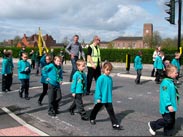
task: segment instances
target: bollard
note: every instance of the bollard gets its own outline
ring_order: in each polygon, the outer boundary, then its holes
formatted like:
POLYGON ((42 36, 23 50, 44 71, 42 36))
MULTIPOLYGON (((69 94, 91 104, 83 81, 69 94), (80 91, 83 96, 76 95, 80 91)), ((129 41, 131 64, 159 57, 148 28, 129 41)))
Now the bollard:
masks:
POLYGON ((126 54, 126 70, 128 74, 130 70, 130 55, 128 54, 126 54))

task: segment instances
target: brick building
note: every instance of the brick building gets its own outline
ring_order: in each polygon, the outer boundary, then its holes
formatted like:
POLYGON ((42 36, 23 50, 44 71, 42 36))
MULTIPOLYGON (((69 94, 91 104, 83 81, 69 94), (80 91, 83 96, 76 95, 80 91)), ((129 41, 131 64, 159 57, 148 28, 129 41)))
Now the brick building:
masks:
MULTIPOLYGON (((18 43, 17 46, 18 47, 27 46, 25 47, 30 47, 35 48, 33 47, 38 47, 38 36, 39 35, 35 34, 29 37, 25 36, 27 35, 25 33, 23 37, 21 40, 22 41, 18 43)), ((48 48, 56 45, 56 40, 54 40, 52 36, 47 34, 44 36, 43 35, 44 42, 45 40, 46 45, 48 48)))
MULTIPOLYGON (((149 46, 144 42, 144 38, 147 37, 152 37, 153 35, 153 25, 149 23, 148 24, 144 24, 143 31, 143 36, 137 37, 119 37, 111 41, 113 45, 113 48, 125 49, 129 49, 134 48, 132 49, 139 48, 146 48, 149 46)), ((103 43, 102 44, 102 48, 107 48, 109 43, 111 42, 105 43, 107 42, 103 43)))

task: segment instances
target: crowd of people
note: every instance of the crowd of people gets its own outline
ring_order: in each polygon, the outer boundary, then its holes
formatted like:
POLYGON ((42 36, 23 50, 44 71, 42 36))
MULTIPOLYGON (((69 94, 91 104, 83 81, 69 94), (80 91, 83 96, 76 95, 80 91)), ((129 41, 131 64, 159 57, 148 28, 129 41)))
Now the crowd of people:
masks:
MULTIPOLYGON (((102 64, 101 56, 100 51, 100 36, 94 36, 92 43, 89 45, 86 56, 79 41, 79 36, 74 34, 73 38, 73 42, 69 43, 65 49, 66 53, 70 55, 71 62, 72 66, 72 70, 70 76, 70 81, 71 83, 70 90, 73 100, 73 102, 67 111, 73 116, 76 108, 81 116, 81 120, 89 120, 92 125, 96 125, 96 117, 101 108, 102 108, 104 105, 110 117, 113 129, 118 130, 122 130, 123 128, 117 120, 113 107, 112 90, 113 80, 110 74, 113 68, 112 63, 107 61, 102 64), (90 116, 88 116, 84 108, 83 100, 82 99, 84 95, 94 95, 95 100, 94 103, 94 107, 91 112, 90 116), (95 92, 92 94, 90 90, 92 83, 94 77, 96 83, 95 92), (84 71, 87 66, 87 75, 84 71), (78 58, 81 54, 82 59, 78 58)), ((50 53, 44 52, 42 56, 38 56, 39 52, 36 52, 32 49, 30 53, 27 53, 25 47, 23 47, 19 53, 19 59, 17 67, 18 75, 18 79, 20 80, 20 84, 19 97, 28 100, 30 99, 29 94, 29 82, 30 76, 32 69, 36 69, 36 74, 42 73, 41 74, 40 82, 42 83, 42 92, 38 100, 38 104, 41 106, 45 95, 48 94, 48 115, 52 116, 56 116, 59 112, 59 104, 62 98, 61 86, 63 82, 63 67, 64 55, 62 49, 59 56, 54 54, 54 49, 51 49, 50 53), (27 61, 30 57, 31 62, 27 61)), ((155 77, 155 82, 160 85, 160 113, 162 114, 162 118, 156 121, 152 121, 148 123, 150 134, 155 135, 157 130, 164 127, 164 135, 172 135, 171 129, 173 129, 175 122, 175 114, 177 110, 177 103, 176 99, 179 99, 179 94, 175 84, 179 84, 180 65, 181 67, 180 60, 181 54, 178 52, 175 53, 175 57, 171 61, 166 59, 164 52, 162 51, 160 47, 157 47, 154 52, 152 57, 153 65, 153 69, 151 75, 153 77, 155 77)), ((13 73, 14 67, 12 54, 12 50, 3 50, 2 73, 2 92, 11 91, 11 87, 13 79, 13 73)), ((138 51, 138 52, 134 59, 134 68, 137 73, 137 77, 135 81, 136 84, 141 84, 141 78, 143 67, 143 55, 142 51, 138 51)))

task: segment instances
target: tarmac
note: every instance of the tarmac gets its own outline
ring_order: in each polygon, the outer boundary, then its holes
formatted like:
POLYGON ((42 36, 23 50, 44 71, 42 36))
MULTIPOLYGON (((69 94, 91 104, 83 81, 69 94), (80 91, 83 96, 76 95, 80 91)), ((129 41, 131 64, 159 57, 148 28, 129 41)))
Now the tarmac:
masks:
MULTIPOLYGON (((49 136, 49 135, 38 129, 30 125, 23 120, 8 109, 9 108, 4 107, 2 108, 0 108, 0 136, 49 136)), ((131 77, 136 77, 136 74, 134 73, 127 74, 129 73, 125 74, 117 74, 120 75, 122 77, 130 78, 131 77)), ((125 63, 112 63, 114 67, 118 68, 125 68, 125 63)), ((152 69, 152 64, 147 64, 143 65, 145 70, 148 69, 152 69)), ((153 80, 155 78, 148 76, 142 76, 142 79, 151 79, 153 80)), ((17 63, 18 61, 18 59, 14 59, 14 63, 17 63)), ((69 61, 65 64, 70 65, 71 65, 69 61)), ((0 63, 2 61, 1 57, 0 59, 0 63)), ((133 66, 133 64, 130 65, 133 66)), ((132 67, 131 69, 133 69, 132 67)))

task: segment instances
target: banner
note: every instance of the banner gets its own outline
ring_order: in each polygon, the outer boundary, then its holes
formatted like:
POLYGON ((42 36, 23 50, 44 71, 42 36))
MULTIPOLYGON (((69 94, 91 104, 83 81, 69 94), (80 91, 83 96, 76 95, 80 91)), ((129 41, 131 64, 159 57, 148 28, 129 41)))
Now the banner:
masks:
POLYGON ((40 29, 39 27, 38 41, 39 57, 40 55, 41 57, 43 53, 43 49, 47 50, 46 51, 47 54, 49 51, 49 49, 48 49, 44 40, 42 36, 42 34, 40 29))

